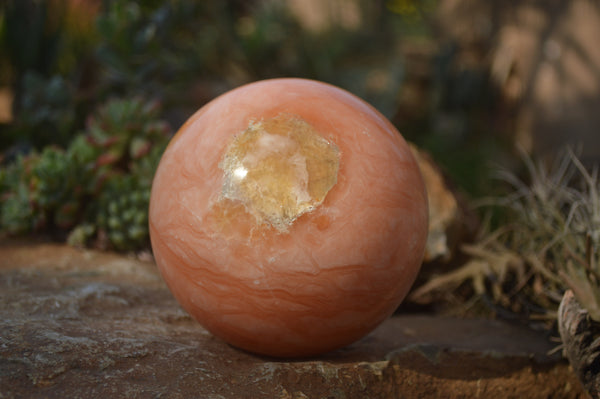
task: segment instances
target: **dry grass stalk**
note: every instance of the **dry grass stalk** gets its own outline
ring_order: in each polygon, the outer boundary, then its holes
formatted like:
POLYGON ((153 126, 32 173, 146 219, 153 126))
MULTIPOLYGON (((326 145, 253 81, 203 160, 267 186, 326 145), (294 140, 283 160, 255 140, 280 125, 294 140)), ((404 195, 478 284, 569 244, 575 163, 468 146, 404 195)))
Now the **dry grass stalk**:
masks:
POLYGON ((600 271, 599 267, 600 229, 600 185, 597 168, 587 170, 572 151, 568 151, 549 168, 541 163, 536 164, 529 157, 523 157, 529 176, 528 182, 519 179, 513 174, 501 171, 500 178, 512 187, 510 194, 487 203, 503 208, 506 220, 501 228, 484 233, 481 240, 473 245, 463 246, 462 251, 471 257, 469 261, 458 269, 447 274, 435 277, 412 293, 412 300, 425 302, 445 291, 454 291, 466 283, 470 285, 473 296, 484 298, 499 307, 517 314, 526 315, 531 319, 545 319, 553 323, 562 296, 566 289, 572 289, 577 299, 594 320, 600 321, 600 271))

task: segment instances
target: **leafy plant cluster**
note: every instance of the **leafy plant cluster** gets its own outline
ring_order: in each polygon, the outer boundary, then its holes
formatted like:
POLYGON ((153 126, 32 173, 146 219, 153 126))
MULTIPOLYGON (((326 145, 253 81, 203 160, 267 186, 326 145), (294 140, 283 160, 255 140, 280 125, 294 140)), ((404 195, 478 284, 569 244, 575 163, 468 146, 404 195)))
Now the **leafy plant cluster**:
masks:
POLYGON ((0 169, 0 230, 12 234, 43 232, 68 236, 69 241, 76 245, 90 245, 121 250, 135 250, 148 247, 149 240, 147 213, 151 182, 156 167, 170 136, 170 130, 167 124, 159 119, 160 110, 157 103, 149 103, 136 99, 114 99, 101 106, 88 120, 86 129, 75 137, 65 150, 55 146, 47 146, 42 151, 19 156, 0 169))
POLYGON ((512 187, 510 194, 492 201, 492 205, 501 210, 503 220, 496 229, 490 229, 476 244, 463 246, 463 251, 471 258, 466 264, 457 270, 435 277, 412 294, 414 299, 424 301, 429 295, 464 295, 464 286, 471 287, 468 304, 484 301, 500 312, 508 310, 508 314, 525 316, 530 320, 544 321, 548 327, 555 322, 557 309, 565 290, 571 289, 578 300, 594 320, 600 321, 600 182, 597 168, 587 169, 572 152, 567 152, 550 166, 541 162, 536 164, 525 156, 525 163, 529 176, 527 182, 517 178, 513 173, 501 172, 501 178, 512 187))

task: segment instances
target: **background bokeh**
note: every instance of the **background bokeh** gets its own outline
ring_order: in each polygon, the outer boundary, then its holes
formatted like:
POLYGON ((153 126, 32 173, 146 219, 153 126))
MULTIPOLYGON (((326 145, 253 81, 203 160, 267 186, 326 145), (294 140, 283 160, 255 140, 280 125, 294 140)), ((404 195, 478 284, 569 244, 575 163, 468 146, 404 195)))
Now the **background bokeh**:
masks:
POLYGON ((0 212, 0 230, 19 232, 47 230, 67 232, 75 242, 86 242, 93 236, 98 247, 135 248, 145 242, 145 201, 154 169, 169 136, 197 109, 223 92, 248 82, 275 77, 301 77, 334 83, 368 101, 393 122, 407 139, 429 153, 456 189, 472 199, 497 193, 500 185, 489 176, 499 167, 518 169, 516 146, 531 154, 548 157, 567 144, 581 148, 583 163, 596 162, 600 153, 597 130, 600 125, 600 50, 593 41, 600 18, 599 6, 584 0, 556 2, 481 0, 247 0, 207 1, 179 0, 6 0, 0 4, 0 188, 3 202, 0 212), (139 227, 122 237, 121 228, 132 223, 139 227))
POLYGON ((16 147, 20 151, 52 144, 67 146, 74 136, 85 128, 85 120, 97 107, 111 98, 139 97, 161 103, 161 116, 175 129, 195 110, 216 96, 236 86, 260 79, 289 76, 310 78, 332 83, 348 90, 368 101, 395 123, 407 138, 428 149, 468 191, 480 192, 484 187, 486 162, 493 158, 502 128, 492 121, 496 100, 483 62, 470 65, 458 65, 458 43, 438 37, 436 18, 438 1, 367 1, 363 0, 305 1, 209 1, 173 0, 169 1, 24 0, 6 2, 2 8, 0 76, 4 104, 0 145, 4 151, 16 147))
POLYGON ((419 146, 419 159, 431 161, 422 173, 430 182, 430 235, 441 242, 444 255, 426 258, 408 304, 453 314, 515 318, 549 332, 555 331, 557 308, 565 291, 570 289, 595 321, 600 321, 600 188, 598 168, 600 149, 600 3, 587 0, 157 0, 5 0, 0 2, 0 238, 40 235, 75 245, 151 256, 148 229, 149 194, 154 171, 171 136, 192 113, 217 96, 242 84, 274 77, 303 77, 335 84, 365 99, 390 119, 407 140, 419 146))

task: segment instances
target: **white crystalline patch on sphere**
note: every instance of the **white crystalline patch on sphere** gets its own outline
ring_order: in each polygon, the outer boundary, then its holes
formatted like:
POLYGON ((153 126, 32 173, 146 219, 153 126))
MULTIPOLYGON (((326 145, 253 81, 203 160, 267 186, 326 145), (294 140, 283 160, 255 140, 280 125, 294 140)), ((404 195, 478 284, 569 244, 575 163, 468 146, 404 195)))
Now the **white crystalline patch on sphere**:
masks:
POLYGON ((233 171, 233 176, 236 180, 240 180, 244 178, 247 175, 248 171, 247 169, 242 166, 238 167, 233 171))
POLYGON ((249 213, 253 214, 259 223, 267 223, 284 232, 302 214, 310 211, 323 202, 327 193, 337 181, 337 174, 339 167, 339 152, 336 146, 320 136, 314 128, 299 117, 287 115, 280 116, 256 123, 251 123, 247 129, 235 137, 227 149, 220 166, 224 171, 224 181, 221 197, 227 199, 241 202, 249 213))

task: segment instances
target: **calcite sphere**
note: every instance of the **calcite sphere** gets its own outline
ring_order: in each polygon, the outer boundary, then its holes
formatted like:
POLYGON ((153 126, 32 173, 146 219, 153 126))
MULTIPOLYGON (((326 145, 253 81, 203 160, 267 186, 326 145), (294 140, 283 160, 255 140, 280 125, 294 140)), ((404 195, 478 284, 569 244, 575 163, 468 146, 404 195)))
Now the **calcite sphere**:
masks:
POLYGON ((211 333, 234 346, 258 354, 287 357, 315 355, 343 347, 363 337, 394 312, 414 282, 422 260, 427 232, 427 199, 422 177, 410 150, 398 131, 376 110, 352 94, 328 84, 302 79, 275 79, 248 84, 220 96, 197 111, 174 136, 160 162, 152 186, 149 216, 152 247, 160 272, 178 302, 211 333))

